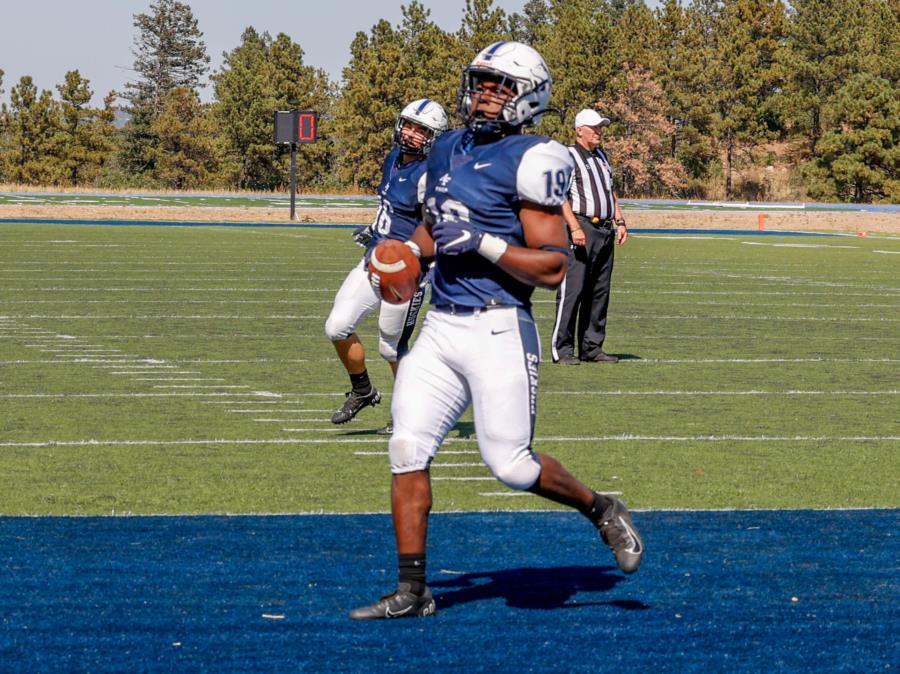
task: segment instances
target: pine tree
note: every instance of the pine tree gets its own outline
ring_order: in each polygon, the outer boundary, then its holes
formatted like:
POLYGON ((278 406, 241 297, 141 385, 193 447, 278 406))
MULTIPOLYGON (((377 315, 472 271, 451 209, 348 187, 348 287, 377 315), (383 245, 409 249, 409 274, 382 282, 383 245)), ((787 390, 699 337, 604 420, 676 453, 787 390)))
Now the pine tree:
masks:
POLYGON ((630 11, 641 8, 647 9, 643 0, 607 0, 607 13, 615 23, 619 23, 624 16, 630 11))
POLYGON ((358 189, 374 189, 380 183, 380 169, 385 155, 391 144, 392 130, 397 116, 405 102, 403 80, 407 73, 401 67, 403 49, 399 35, 386 20, 381 20, 371 30, 371 36, 358 32, 351 45, 351 61, 344 71, 344 86, 336 110, 336 130, 340 137, 338 176, 341 181, 358 189))
POLYGON ((886 200, 896 204, 900 199, 900 87, 894 82, 866 73, 853 75, 837 92, 829 104, 822 109, 825 131, 816 147, 814 160, 806 167, 810 195, 818 199, 864 202, 886 200))
POLYGON ((58 160, 59 136, 61 121, 59 106, 53 99, 51 93, 45 90, 39 93, 30 76, 23 76, 17 85, 10 90, 10 105, 7 115, 7 131, 3 153, 6 179, 15 182, 29 184, 57 184, 63 181, 63 175, 58 160))
POLYGON ((371 30, 370 35, 358 32, 351 46, 351 61, 344 71, 344 84, 335 111, 335 133, 339 140, 337 174, 340 181, 360 189, 374 189, 380 181, 381 165, 391 146, 392 131, 399 113, 406 104, 421 97, 439 101, 452 115, 461 68, 472 56, 461 58, 460 42, 430 21, 428 11, 419 2, 413 2, 403 9, 403 22, 396 30, 386 20, 379 21, 371 30))
POLYGON ((509 28, 505 11, 501 8, 493 6, 493 0, 467 0, 458 36, 462 49, 463 60, 467 63, 481 50, 497 41, 510 39, 509 28))
POLYGON ((298 152, 298 181, 300 185, 322 184, 330 174, 333 152, 331 136, 331 85, 324 71, 303 64, 303 50, 286 35, 280 34, 273 40, 268 33, 260 34, 251 27, 244 30, 240 45, 226 55, 222 68, 213 78, 217 101, 214 107, 220 138, 226 182, 236 188, 266 190, 283 189, 289 182, 288 158, 277 154, 273 138, 272 119, 275 111, 296 109, 315 110, 320 116, 318 143, 302 146, 298 152))
POLYGON ((689 193, 700 195, 714 165, 716 155, 712 140, 712 92, 709 70, 713 52, 710 36, 712 19, 707 8, 693 6, 683 9, 678 0, 666 0, 657 11, 659 62, 659 79, 668 102, 667 118, 674 126, 670 141, 670 156, 675 157, 688 173, 689 193))
POLYGON ((168 92, 161 111, 153 120, 150 131, 159 142, 150 150, 153 163, 152 178, 163 187, 176 190, 192 189, 210 184, 217 170, 217 160, 215 138, 215 122, 206 107, 201 102, 195 89, 187 87, 175 87, 168 92))
POLYGON ((640 66, 632 66, 626 68, 612 83, 617 94, 608 101, 600 103, 614 121, 604 146, 613 160, 621 194, 627 196, 654 196, 661 193, 675 195, 687 186, 684 168, 669 152, 668 141, 674 130, 674 123, 666 117, 666 103, 662 89, 649 70, 640 66))
POLYGON ((622 3, 622 11, 613 14, 615 21, 611 36, 611 53, 616 58, 617 70, 627 67, 640 66, 657 74, 662 67, 658 46, 659 42, 659 25, 654 15, 643 2, 622 3))
POLYGON ((551 13, 549 0, 529 0, 524 5, 522 14, 514 13, 509 16, 507 22, 510 39, 532 45, 541 40, 547 27, 551 22, 551 13))
POLYGON ((56 86, 60 96, 61 127, 58 136, 59 165, 67 184, 76 185, 89 183, 97 177, 113 151, 115 133, 113 104, 117 95, 112 91, 105 99, 103 109, 98 110, 87 107, 93 95, 89 83, 76 69, 66 73, 64 84, 56 86))
POLYGON ((398 33, 403 49, 403 70, 407 72, 404 82, 406 89, 403 95, 404 99, 413 100, 425 97, 431 98, 441 103, 452 117, 460 81, 461 66, 473 56, 464 52, 459 62, 451 56, 460 50, 460 44, 456 36, 447 33, 430 20, 430 12, 418 0, 414 0, 404 10, 398 33))
POLYGON ((160 114, 169 91, 177 87, 198 88, 208 68, 209 59, 201 32, 189 6, 176 0, 157 0, 151 3, 149 14, 134 15, 134 26, 138 30, 133 51, 135 56, 134 69, 138 76, 137 81, 126 84, 125 98, 129 104, 126 110, 132 116, 124 130, 124 141, 121 160, 132 173, 140 174, 152 169, 155 152, 150 151, 159 143, 149 130, 155 118, 160 114))
POLYGON ((781 0, 727 0, 716 24, 715 49, 710 69, 711 83, 711 94, 715 108, 713 133, 725 156, 725 198, 733 196, 733 172, 738 152, 744 148, 756 144, 771 135, 767 117, 771 108, 771 99, 780 84, 781 72, 776 57, 785 29, 785 14, 781 0))
POLYGON ((871 0, 845 0, 836 3, 829 0, 794 0, 792 14, 787 33, 786 48, 779 54, 787 76, 785 93, 781 100, 781 105, 795 129, 805 136, 808 154, 813 154, 822 135, 822 109, 852 74, 868 71, 873 57, 873 50, 863 48, 872 27, 867 26, 865 6, 871 4, 871 0))
POLYGON ((546 113, 538 131, 567 144, 572 142, 574 118, 577 112, 603 97, 616 68, 616 62, 610 48, 612 28, 604 3, 600 0, 551 0, 551 23, 543 33, 543 37, 535 46, 547 63, 554 81, 551 104, 560 114, 546 113))

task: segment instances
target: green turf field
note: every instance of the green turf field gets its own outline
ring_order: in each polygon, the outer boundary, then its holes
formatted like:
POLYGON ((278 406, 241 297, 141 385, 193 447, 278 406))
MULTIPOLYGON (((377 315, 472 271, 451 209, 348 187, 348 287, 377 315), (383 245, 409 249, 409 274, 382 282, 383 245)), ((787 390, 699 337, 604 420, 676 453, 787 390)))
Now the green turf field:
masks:
MULTIPOLYGON (((387 420, 388 405, 368 409, 345 428, 327 421, 349 386, 322 327, 336 289, 360 254, 346 230, 76 226, 0 224, 0 514, 37 514, 331 512, 386 511, 389 503, 386 441, 372 432, 387 420)), ((543 366, 535 447, 555 455, 595 488, 622 492, 634 508, 900 507, 900 255, 900 238, 748 237, 633 237, 618 253, 606 350, 624 357, 618 365, 543 366)), ((491 478, 478 457, 470 415, 466 415, 433 465, 436 510, 547 508, 536 496, 515 494, 491 478)), ((377 358, 374 319, 360 333, 371 352, 370 372, 379 388, 390 390, 387 366, 377 358)), ((552 293, 539 290, 535 312, 547 350, 554 307, 552 293)))

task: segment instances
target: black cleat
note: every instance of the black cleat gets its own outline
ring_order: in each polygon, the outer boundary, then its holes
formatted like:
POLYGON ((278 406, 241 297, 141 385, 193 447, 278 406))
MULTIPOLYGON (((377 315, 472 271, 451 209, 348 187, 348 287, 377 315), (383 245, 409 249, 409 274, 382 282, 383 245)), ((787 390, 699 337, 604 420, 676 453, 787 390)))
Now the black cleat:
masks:
POLYGON ((381 400, 381 395, 373 385, 369 394, 361 395, 351 391, 346 394, 347 398, 339 409, 332 415, 331 422, 335 424, 342 424, 348 422, 354 418, 364 407, 377 405, 381 400))
POLYGON ((389 419, 388 423, 383 427, 376 430, 376 434, 381 435, 385 435, 389 436, 393 434, 393 423, 392 419, 389 419))
POLYGON ((631 574, 637 571, 640 565, 644 551, 643 541, 633 523, 628 509, 620 499, 613 497, 604 497, 609 503, 605 508, 600 518, 592 520, 594 524, 600 533, 602 539, 612 550, 615 556, 618 567, 625 573, 631 574))
POLYGON ((407 617, 424 617, 436 615, 436 605, 430 590, 426 587, 422 595, 417 595, 412 592, 408 583, 400 583, 397 590, 382 597, 373 604, 357 608, 350 612, 349 617, 355 620, 368 620, 387 619, 407 617))
POLYGON ((578 365, 582 362, 579 358, 572 354, 560 355, 557 364, 568 365, 578 365))

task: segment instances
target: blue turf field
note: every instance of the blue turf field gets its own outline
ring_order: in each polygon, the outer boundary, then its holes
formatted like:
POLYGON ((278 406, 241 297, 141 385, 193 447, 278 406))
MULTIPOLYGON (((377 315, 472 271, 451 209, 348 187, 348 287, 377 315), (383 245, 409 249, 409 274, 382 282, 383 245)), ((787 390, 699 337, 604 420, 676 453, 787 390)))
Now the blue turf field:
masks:
POLYGON ((900 668, 897 636, 900 632, 900 510, 862 511, 653 512, 636 514, 649 551, 641 572, 628 579, 611 567, 612 558, 586 522, 572 513, 437 514, 431 519, 429 582, 437 596, 438 615, 432 619, 358 624, 346 619, 347 610, 389 588, 396 581, 390 523, 387 515, 234 517, 0 518, 0 671, 398 671, 841 672, 885 672, 900 668))

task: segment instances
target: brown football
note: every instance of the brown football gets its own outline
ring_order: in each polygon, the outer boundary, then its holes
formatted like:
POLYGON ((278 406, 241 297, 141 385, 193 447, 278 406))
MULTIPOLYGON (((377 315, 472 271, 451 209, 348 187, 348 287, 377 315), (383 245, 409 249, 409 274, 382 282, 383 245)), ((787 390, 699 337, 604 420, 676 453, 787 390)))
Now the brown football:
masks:
POLYGON ((378 243, 373 250, 368 267, 368 273, 371 281, 373 274, 378 274, 380 292, 382 299, 390 304, 401 304, 410 300, 418 289, 421 273, 421 267, 418 259, 409 246, 395 239, 385 239, 378 243))

